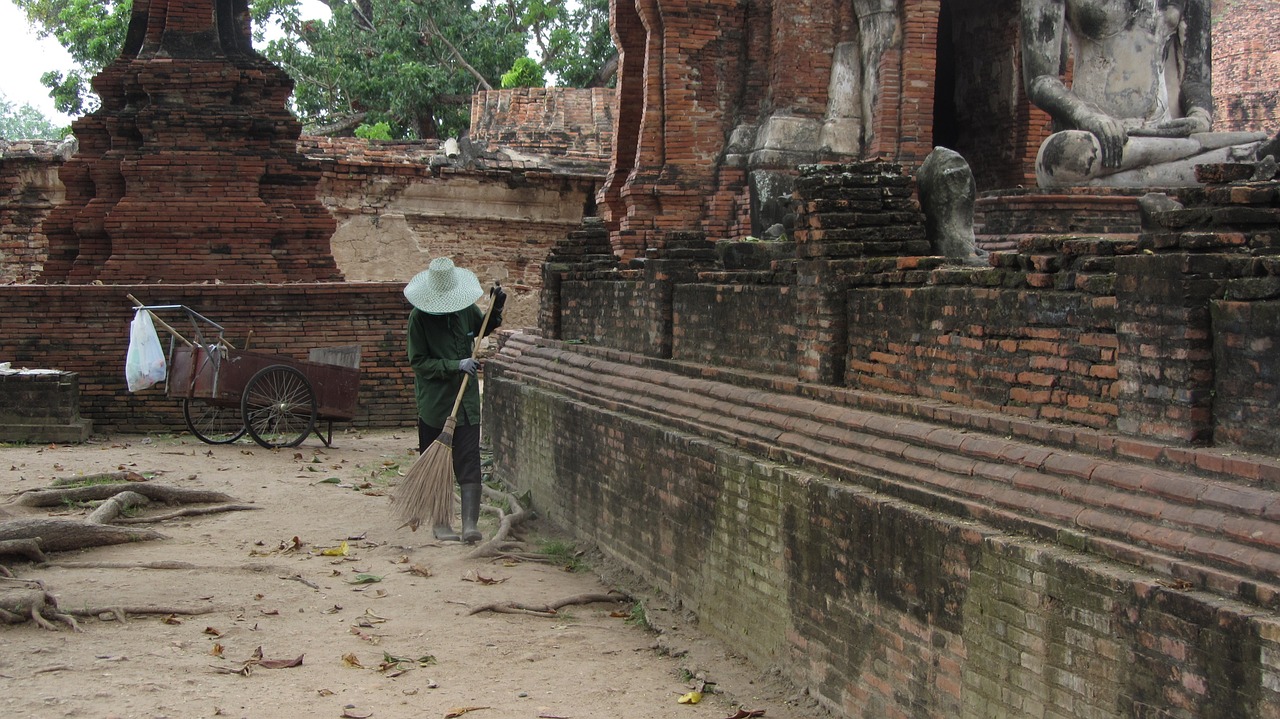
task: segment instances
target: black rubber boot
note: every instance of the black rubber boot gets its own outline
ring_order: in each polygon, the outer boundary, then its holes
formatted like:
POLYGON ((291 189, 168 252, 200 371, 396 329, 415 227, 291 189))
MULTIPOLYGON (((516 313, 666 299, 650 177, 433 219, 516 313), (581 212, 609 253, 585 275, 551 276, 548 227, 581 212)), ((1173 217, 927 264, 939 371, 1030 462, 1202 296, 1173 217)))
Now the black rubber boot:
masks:
POLYGON ((460 541, 460 536, 452 528, 449 522, 433 526, 433 534, 436 539, 444 541, 460 541))
POLYGON ((483 536, 477 527, 480 509, 482 489, 480 483, 468 483, 461 486, 462 541, 472 545, 482 540, 483 536))

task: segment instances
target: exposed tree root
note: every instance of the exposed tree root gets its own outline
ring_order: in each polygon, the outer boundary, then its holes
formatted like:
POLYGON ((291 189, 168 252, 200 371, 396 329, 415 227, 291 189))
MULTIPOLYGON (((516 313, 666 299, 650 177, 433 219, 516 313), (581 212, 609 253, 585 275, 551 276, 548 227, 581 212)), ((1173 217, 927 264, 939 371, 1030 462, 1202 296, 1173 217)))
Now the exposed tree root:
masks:
POLYGON ((138 563, 100 562, 42 562, 38 568, 77 569, 145 569, 174 570, 197 569, 197 565, 187 562, 171 561, 162 561, 138 563))
MULTIPOLYGON (((164 538, 162 534, 148 529, 120 527, 116 525, 158 522, 177 517, 205 515, 220 512, 259 509, 255 506, 236 503, 235 499, 222 493, 149 484, 141 474, 129 472, 57 480, 52 488, 21 493, 16 503, 28 507, 46 507, 96 501, 101 503, 83 520, 44 518, 4 518, 0 523, 0 555, 18 555, 44 566, 51 566, 45 553, 164 538), (211 504, 215 506, 187 507, 148 517, 126 517, 129 511, 153 502, 211 504)), ((72 615, 93 616, 108 614, 123 622, 127 614, 202 614, 216 609, 139 606, 125 607, 87 607, 72 611, 60 610, 54 597, 38 582, 15 589, 0 583, 0 623, 20 623, 30 620, 47 629, 54 629, 50 617, 80 631, 72 615)), ((159 569, 191 568, 190 564, 178 562, 157 562, 144 566, 159 569)), ((7 568, 0 567, 0 574, 12 576, 7 568)), ((82 566, 94 563, 74 563, 82 566)))
POLYGON ((22 556, 34 562, 46 562, 47 558, 42 551, 40 545, 41 540, 38 536, 33 538, 12 539, 0 541, 0 556, 22 556))
POLYGON ((533 605, 515 602, 497 602, 484 605, 471 609, 467 614, 472 615, 487 611, 499 613, 522 614, 545 617, 553 617, 558 616, 558 610, 566 606, 590 604, 600 602, 622 602, 631 600, 626 594, 616 591, 611 591, 606 594, 582 594, 558 600, 549 604, 533 605))
MULTIPOLYGON (((128 471, 120 471, 72 477, 55 478, 50 484, 55 487, 80 486, 94 484, 101 484, 127 482, 143 482, 148 481, 146 477, 138 472, 128 471)), ((33 491, 44 491, 42 490, 29 490, 33 491)))
POLYGON ((170 504, 192 504, 235 503, 235 499, 224 493, 173 487, 142 482, 126 482, 124 483, 101 484, 37 490, 22 494, 16 502, 21 505, 32 507, 62 506, 67 503, 107 500, 122 492, 129 491, 139 494, 150 500, 170 504))
POLYGON ((221 611, 219 607, 200 607, 196 608, 184 607, 142 606, 101 606, 97 607, 86 607, 75 609, 62 609, 64 613, 77 616, 93 616, 108 615, 125 624, 127 615, 161 615, 168 616, 172 615, 195 616, 221 611))
POLYGON ((53 618, 66 624, 77 632, 82 631, 73 617, 59 610, 56 599, 42 588, 22 588, 20 589, 0 589, 0 621, 11 624, 22 623, 28 620, 33 621, 42 628, 50 630, 57 629, 48 619, 53 618))
POLYGON ((45 552, 54 552, 164 538, 162 534, 151 530, 126 528, 94 524, 78 520, 32 518, 11 520, 0 523, 0 540, 27 539, 39 538, 41 549, 45 552))
POLYGON ((237 504, 222 504, 208 507, 188 507, 161 514, 142 517, 120 517, 114 521, 118 524, 127 524, 150 523, 165 521, 176 518, 190 516, 200 516, 218 513, 236 511, 249 511, 262 509, 259 505, 237 504))
POLYGON ((510 539, 515 527, 533 516, 532 510, 523 506, 517 497, 509 492, 503 492, 484 486, 485 495, 497 498, 505 501, 510 513, 504 513, 501 508, 488 507, 500 516, 499 528, 492 538, 476 547, 468 557, 474 558, 492 558, 510 556, 509 550, 523 545, 510 539))

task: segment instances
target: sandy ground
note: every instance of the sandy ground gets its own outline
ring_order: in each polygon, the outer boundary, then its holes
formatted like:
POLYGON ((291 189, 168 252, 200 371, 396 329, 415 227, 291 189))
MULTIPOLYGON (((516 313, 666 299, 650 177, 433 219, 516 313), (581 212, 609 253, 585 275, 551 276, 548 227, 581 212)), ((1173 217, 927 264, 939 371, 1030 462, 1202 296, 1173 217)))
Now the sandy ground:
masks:
MULTIPOLYGON (((413 459, 407 433, 351 431, 337 435, 330 449, 313 437, 296 449, 267 450, 250 443, 210 446, 186 436, 113 436, 80 446, 0 446, 0 515, 84 517, 85 508, 28 509, 11 503, 18 492, 46 487, 53 479, 122 469, 141 472, 159 484, 221 491, 261 509, 173 519, 153 525, 166 539, 55 554, 49 567, 9 558, 1 560, 20 578, 41 580, 63 608, 126 606, 209 610, 199 615, 130 616, 126 624, 90 616, 79 621, 84 632, 42 630, 33 623, 0 627, 0 712, 13 717, 466 717, 470 719, 731 717, 745 709, 776 719, 823 716, 808 698, 699 633, 691 619, 586 548, 575 548, 565 556, 587 565, 575 572, 554 564, 470 558, 472 547, 435 541, 426 530, 397 529, 389 510, 389 494, 413 459), (554 618, 470 610, 493 602, 545 603, 618 587, 642 601, 565 606, 554 618), (714 683, 696 705, 677 701, 705 681, 714 683), (301 665, 275 668, 249 662, 259 650, 263 659, 301 665), (154 562, 187 562, 185 569, 144 568, 154 562), (347 556, 325 555, 346 542, 347 556), (634 620, 642 613, 651 629, 634 620)), ((524 526, 523 537, 534 550, 563 539, 556 528, 536 519, 524 526)), ((487 538, 496 530, 497 516, 486 513, 480 522, 487 538)))

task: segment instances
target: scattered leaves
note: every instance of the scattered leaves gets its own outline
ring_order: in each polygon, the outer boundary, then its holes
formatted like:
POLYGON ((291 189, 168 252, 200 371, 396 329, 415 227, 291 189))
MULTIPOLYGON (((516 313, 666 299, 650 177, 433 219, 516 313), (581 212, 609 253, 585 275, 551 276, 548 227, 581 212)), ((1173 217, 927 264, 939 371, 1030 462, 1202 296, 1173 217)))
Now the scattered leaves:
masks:
POLYGON ((322 549, 319 553, 323 556, 339 556, 344 557, 349 555, 349 546, 347 541, 343 541, 338 547, 334 547, 322 549))
POLYGON ((402 571, 425 578, 433 576, 432 570, 428 567, 417 563, 411 565, 406 569, 402 571))
POLYGON ((364 669, 364 667, 360 662, 354 653, 347 653, 342 656, 343 663, 348 667, 364 669))
POLYGON ((508 578, 495 578, 483 576, 477 570, 470 570, 462 577, 463 581, 469 581, 485 585, 490 585, 499 584, 506 581, 508 578))
POLYGON ((471 706, 467 707, 459 707, 451 709, 444 715, 444 719, 455 719, 473 711, 488 709, 491 707, 485 706, 471 706))
POLYGON ((348 581, 349 584, 367 584, 381 582, 383 577, 367 573, 358 573, 353 579, 348 581))
POLYGON ((702 693, 697 691, 691 691, 679 697, 676 703, 685 704, 696 704, 700 702, 702 698, 702 693))

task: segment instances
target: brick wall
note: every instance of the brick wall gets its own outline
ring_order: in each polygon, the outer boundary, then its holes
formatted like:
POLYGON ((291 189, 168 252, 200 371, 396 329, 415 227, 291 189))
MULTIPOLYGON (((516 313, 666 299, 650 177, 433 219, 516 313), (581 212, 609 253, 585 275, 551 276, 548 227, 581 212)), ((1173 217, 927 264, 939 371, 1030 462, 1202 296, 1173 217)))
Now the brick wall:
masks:
POLYGON ((0 139, 0 284, 33 281, 39 274, 47 255, 48 240, 42 226, 47 214, 63 200, 65 191, 58 177, 58 170, 66 158, 64 154, 70 147, 47 141, 36 140, 8 142, 0 139))
MULTIPOLYGON (((658 379, 642 359, 539 347, 541 362, 579 365, 588 375, 597 361, 619 361, 617 387, 596 388, 590 380, 563 381, 538 370, 533 347, 524 344, 491 362, 486 379, 485 432, 495 451, 495 474, 530 494, 538 513, 590 541, 698 614, 700 626, 764 667, 776 667, 840 717, 928 717, 1229 716, 1267 717, 1280 710, 1276 656, 1280 628, 1272 614, 1242 603, 1171 588, 1162 582, 1052 545, 994 531, 980 522, 958 519, 876 492, 853 464, 826 464, 827 477, 811 474, 767 450, 782 438, 739 431, 719 440, 696 431, 702 416, 682 405, 642 412, 637 401, 658 379)), ((725 402, 752 390, 721 386, 725 402)), ((677 394, 693 379, 681 376, 667 380, 677 394)))
POLYGON ((594 162, 608 157, 613 147, 614 91, 611 87, 584 90, 565 88, 519 88, 478 92, 473 96, 469 135, 471 142, 491 150, 506 148, 537 155, 586 158, 594 162))
MULTIPOLYGON (((173 432, 185 430, 178 400, 168 399, 160 387, 129 394, 123 374, 133 308, 126 295, 130 293, 148 305, 184 304, 223 326, 231 343, 241 348, 252 331, 251 349, 305 360, 311 348, 357 344, 362 346, 360 397, 357 418, 344 426, 410 427, 414 424, 412 381, 405 354, 405 335, 409 307, 402 294, 402 283, 332 283, 277 286, 255 285, 216 285, 0 286, 0 359, 18 367, 57 369, 79 374, 81 415, 93 421, 97 432, 173 432)), ((160 313, 160 317, 188 336, 190 326, 181 315, 160 313)))
MULTIPOLYGON (((1275 182, 1214 186, 1183 194, 1186 203, 1154 214, 1140 233, 1021 234, 1014 250, 993 253, 984 265, 957 266, 930 255, 909 178, 893 163, 806 166, 796 184, 800 216, 792 256, 767 258, 752 269, 734 265, 695 233, 674 233, 624 270, 610 264, 602 246, 554 252, 544 271, 544 285, 556 287, 552 304, 544 302, 541 326, 547 337, 573 339, 650 356, 774 373, 810 382, 947 402, 1019 417, 1048 420, 1184 444, 1219 443, 1272 452, 1276 441, 1262 429, 1280 422, 1273 352, 1277 337, 1273 306, 1280 297, 1275 182)), ((1098 217, 1082 219, 1091 229, 1109 228, 1119 202, 1133 203, 1133 196, 1102 196, 1098 217)), ((1071 196, 1031 193, 1020 199, 1029 209, 1071 202, 1071 196)))
POLYGON ((1280 23, 1275 22, 1279 7, 1275 0, 1230 0, 1215 3, 1213 38, 1213 86, 1216 105, 1215 112, 1215 129, 1277 132, 1280 127, 1280 91, 1276 87, 1276 80, 1280 75, 1280 23))

